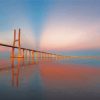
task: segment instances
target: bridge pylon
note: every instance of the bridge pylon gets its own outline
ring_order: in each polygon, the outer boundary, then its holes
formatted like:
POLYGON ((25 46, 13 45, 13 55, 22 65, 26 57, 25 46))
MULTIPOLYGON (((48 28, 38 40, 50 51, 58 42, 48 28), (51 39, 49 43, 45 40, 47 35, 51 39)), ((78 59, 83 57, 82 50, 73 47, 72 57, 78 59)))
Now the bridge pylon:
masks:
POLYGON ((14 58, 23 58, 23 55, 21 55, 21 49, 20 40, 20 36, 21 32, 19 28, 18 35, 18 39, 16 36, 16 30, 14 28, 14 36, 13 45, 11 53, 11 57, 14 58), (16 41, 18 44, 18 54, 19 55, 15 56, 15 48, 13 47, 16 47, 16 41))

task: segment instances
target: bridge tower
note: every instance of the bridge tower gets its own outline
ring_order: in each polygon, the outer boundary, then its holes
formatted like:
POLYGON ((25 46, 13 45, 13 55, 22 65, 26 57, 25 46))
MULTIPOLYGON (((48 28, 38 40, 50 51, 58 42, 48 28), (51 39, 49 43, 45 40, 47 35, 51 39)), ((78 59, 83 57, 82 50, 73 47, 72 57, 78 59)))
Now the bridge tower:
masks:
POLYGON ((17 40, 16 34, 16 30, 14 28, 14 38, 13 45, 11 53, 11 57, 14 58, 15 58, 15 52, 16 42, 18 42, 18 54, 17 58, 22 58, 24 56, 21 55, 21 51, 20 38, 20 30, 19 28, 18 34, 18 38, 17 40))

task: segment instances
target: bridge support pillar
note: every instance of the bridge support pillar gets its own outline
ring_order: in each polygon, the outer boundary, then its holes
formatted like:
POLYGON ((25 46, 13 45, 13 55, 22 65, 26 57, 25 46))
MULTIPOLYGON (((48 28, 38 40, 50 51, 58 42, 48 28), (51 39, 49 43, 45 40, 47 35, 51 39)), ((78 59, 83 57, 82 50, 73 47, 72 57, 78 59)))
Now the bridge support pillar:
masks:
POLYGON ((32 58, 34 58, 34 51, 32 51, 32 58))
POLYGON ((26 52, 26 59, 28 55, 27 54, 27 49, 26 52))
POLYGON ((24 58, 24 54, 25 52, 24 51, 26 50, 22 49, 22 55, 23 53, 22 57, 24 58))
POLYGON ((17 58, 20 58, 24 56, 21 55, 21 51, 20 40, 20 28, 18 34, 18 39, 16 39, 16 30, 14 30, 14 37, 13 46, 11 54, 11 57, 14 58, 15 57, 14 52, 15 54, 15 48, 14 48, 17 41, 18 43, 18 54, 17 58))
POLYGON ((31 57, 31 51, 29 49, 29 57, 31 57))
POLYGON ((35 52, 35 58, 37 58, 37 52, 35 52))

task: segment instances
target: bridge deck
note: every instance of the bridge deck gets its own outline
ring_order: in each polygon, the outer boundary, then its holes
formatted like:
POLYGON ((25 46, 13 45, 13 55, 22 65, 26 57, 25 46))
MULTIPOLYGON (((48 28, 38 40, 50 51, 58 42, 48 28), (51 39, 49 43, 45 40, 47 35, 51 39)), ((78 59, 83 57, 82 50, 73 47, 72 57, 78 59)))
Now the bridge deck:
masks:
MULTIPOLYGON (((40 51, 29 49, 21 47, 21 49, 26 50, 37 52, 42 53, 51 54, 53 53, 49 53, 40 51)), ((0 43, 0 46, 8 47, 13 48, 17 48, 18 50, 18 47, 17 46, 7 45, 9 44, 4 44, 0 43)))

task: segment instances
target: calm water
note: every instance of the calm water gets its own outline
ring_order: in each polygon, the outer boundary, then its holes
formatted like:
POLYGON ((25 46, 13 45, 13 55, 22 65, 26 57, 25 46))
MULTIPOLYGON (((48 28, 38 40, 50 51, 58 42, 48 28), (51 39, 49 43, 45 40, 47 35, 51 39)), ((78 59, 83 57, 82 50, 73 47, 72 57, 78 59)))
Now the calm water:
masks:
POLYGON ((59 59, 31 59, 27 58, 29 59, 0 59, 0 100, 100 100, 100 59, 67 59, 63 60, 59 59))

